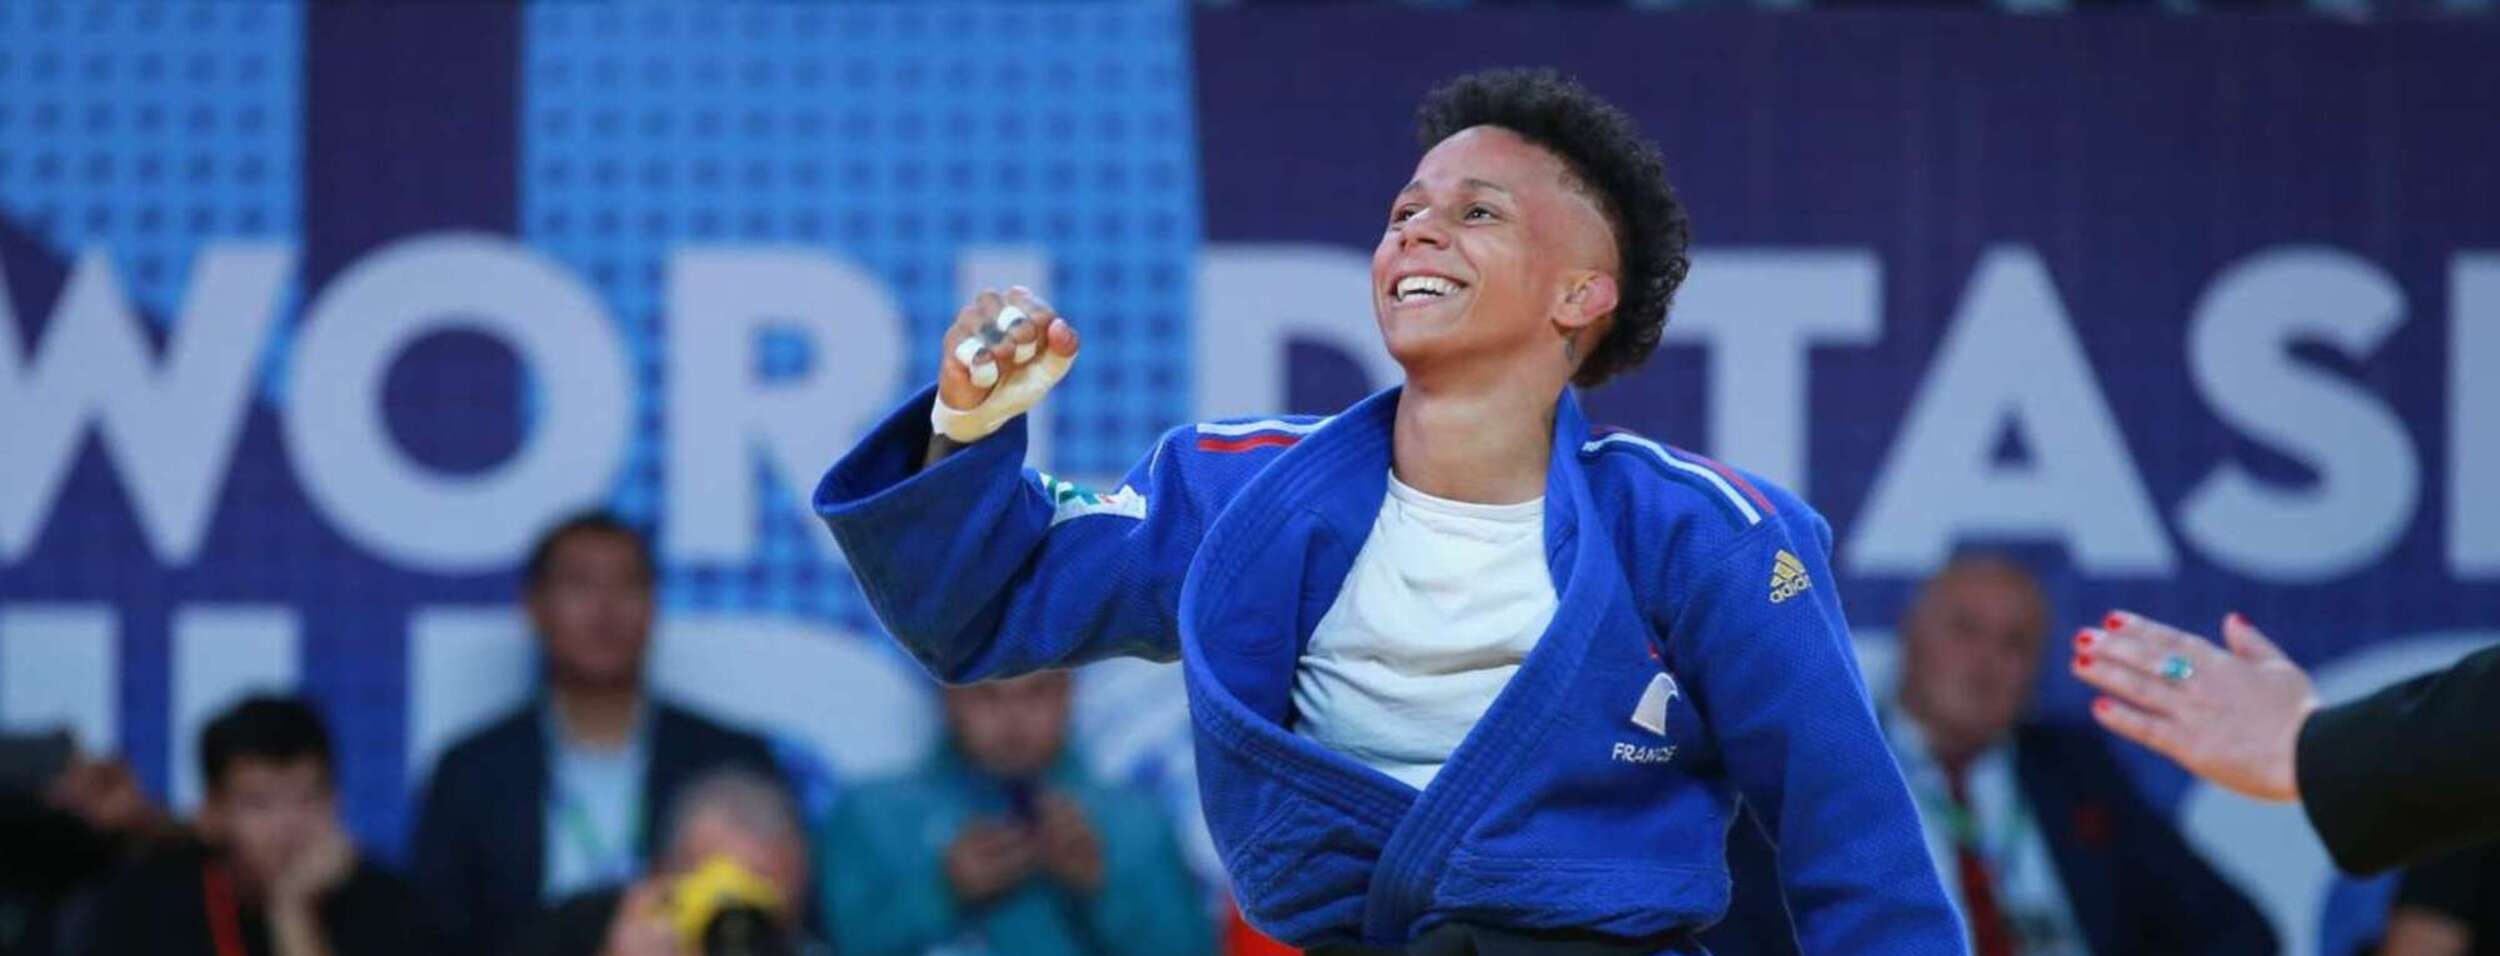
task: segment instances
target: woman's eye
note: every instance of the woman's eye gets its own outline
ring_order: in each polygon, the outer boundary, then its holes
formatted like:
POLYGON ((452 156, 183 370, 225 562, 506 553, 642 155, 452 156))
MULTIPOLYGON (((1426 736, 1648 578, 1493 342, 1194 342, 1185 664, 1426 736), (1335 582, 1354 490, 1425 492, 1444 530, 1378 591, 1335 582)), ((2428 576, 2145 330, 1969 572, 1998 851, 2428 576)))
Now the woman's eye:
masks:
POLYGON ((1494 213, 1488 206, 1472 206, 1466 211, 1465 218, 1471 221, 1489 220, 1495 218, 1494 213))
POLYGON ((1417 207, 1408 206, 1394 209, 1389 221, 1393 224, 1401 224, 1412 218, 1419 211, 1417 207))

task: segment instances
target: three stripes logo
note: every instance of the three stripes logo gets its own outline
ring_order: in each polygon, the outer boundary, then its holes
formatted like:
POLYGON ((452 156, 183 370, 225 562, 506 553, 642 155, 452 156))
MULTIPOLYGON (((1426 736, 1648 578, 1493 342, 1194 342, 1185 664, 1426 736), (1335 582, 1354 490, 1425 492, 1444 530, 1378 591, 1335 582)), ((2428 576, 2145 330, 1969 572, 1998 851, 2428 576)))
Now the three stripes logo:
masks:
POLYGON ((1811 588, 1812 582, 1802 561, 1784 549, 1776 551, 1770 586, 1770 600, 1775 604, 1782 603, 1811 588))

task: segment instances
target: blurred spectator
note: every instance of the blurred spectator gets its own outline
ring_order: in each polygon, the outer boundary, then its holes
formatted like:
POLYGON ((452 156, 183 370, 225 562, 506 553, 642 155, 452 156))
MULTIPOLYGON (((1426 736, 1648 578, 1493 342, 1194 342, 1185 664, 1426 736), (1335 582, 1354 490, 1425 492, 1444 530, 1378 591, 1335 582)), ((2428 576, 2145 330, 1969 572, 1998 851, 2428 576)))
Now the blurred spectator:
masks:
POLYGON ((82 755, 66 730, 45 734, 0 736, 0 847, 6 848, 6 866, 0 866, 0 956, 55 953, 56 923, 65 905, 80 888, 108 874, 113 867, 174 832, 162 811, 145 797, 125 763, 82 755))
POLYGON ((1901 626, 1902 668, 1893 712, 1885 715, 1886 730, 1921 809, 1931 853, 1971 927, 1975 956, 2273 953, 2276 941, 2260 913, 2186 846, 2166 819, 2142 801, 2095 731, 2024 721, 2048 626, 2046 605, 2036 579, 2018 564, 1996 556, 1968 556, 1954 561, 1924 586, 1901 626))
POLYGON ((2500 956, 2500 845, 2486 845, 2434 859, 2404 871, 2379 956, 2500 956))
POLYGON ((311 706, 295 698, 257 697, 244 700, 208 723, 199 746, 206 796, 197 822, 204 844, 183 843, 155 854, 115 880, 96 902, 89 927, 68 949, 94 956, 179 956, 183 954, 307 956, 360 956, 416 952, 413 902, 405 883, 361 857, 342 828, 336 801, 335 765, 324 723, 311 706))
POLYGON ((654 615, 655 564, 645 538, 610 515, 590 514, 567 520, 543 536, 524 565, 524 603, 541 648, 546 692, 447 750, 428 782, 410 850, 420 903, 438 949, 461 953, 495 952, 547 903, 636 879, 650 855, 656 823, 668 817, 664 799, 707 770, 730 764, 778 776, 765 741, 656 700, 646 690, 645 667, 654 615))
POLYGON ((1045 672, 1012 680, 946 689, 944 700, 949 739, 922 769, 901 779, 858 786, 844 795, 819 842, 820 873, 831 937, 843 956, 978 952, 1030 956, 1188 956, 1212 952, 1214 928, 1160 802, 1150 795, 1094 780, 1066 742, 1072 684, 1066 672, 1045 672))
POLYGON ((808 847, 805 829, 792 799, 779 781, 732 768, 703 776, 677 795, 666 853, 650 876, 629 886, 585 893, 557 907, 521 936, 510 952, 515 956, 694 956, 708 952, 777 954, 821 951, 805 941, 802 914, 808 894, 808 847), (748 930, 769 940, 736 947, 717 941, 708 948, 681 945, 680 915, 701 907, 719 913, 738 908, 724 903, 723 883, 713 877, 723 866, 734 867, 736 884, 764 890, 752 905, 765 925, 748 930))

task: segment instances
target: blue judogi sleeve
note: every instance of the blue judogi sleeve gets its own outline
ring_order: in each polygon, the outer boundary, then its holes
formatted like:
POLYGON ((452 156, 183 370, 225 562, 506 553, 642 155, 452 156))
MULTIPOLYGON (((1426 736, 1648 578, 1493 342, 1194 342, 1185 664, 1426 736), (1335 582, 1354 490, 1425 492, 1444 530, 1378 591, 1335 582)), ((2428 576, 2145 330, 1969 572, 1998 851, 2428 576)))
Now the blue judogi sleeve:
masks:
POLYGON ((1924 845, 1914 805, 1877 724, 1850 646, 1828 563, 1830 531, 1821 517, 1793 499, 1732 541, 1683 583, 1672 621, 1661 622, 1693 694, 1726 759, 1731 777, 1777 847, 1781 880, 1804 954, 1954 954, 1968 951, 1960 918, 1947 900, 1924 845))
POLYGON ((933 386, 905 401, 829 471, 814 493, 813 508, 836 537, 879 620, 933 675, 946 682, 970 682, 1126 655, 1167 662, 1178 656, 1175 616, 1181 580, 1203 524, 1182 483, 1173 447, 1181 432, 1169 433, 1118 489, 1106 493, 1082 489, 1021 466, 1027 442, 1024 418, 924 469, 933 386))

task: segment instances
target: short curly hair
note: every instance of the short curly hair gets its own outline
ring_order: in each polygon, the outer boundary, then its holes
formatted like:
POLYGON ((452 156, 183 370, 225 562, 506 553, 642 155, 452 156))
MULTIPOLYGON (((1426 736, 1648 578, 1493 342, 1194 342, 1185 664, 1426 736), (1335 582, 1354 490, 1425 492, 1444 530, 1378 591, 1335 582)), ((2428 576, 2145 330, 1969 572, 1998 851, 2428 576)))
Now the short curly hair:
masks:
POLYGON ((1594 199, 1614 232, 1621 266, 1620 293, 1611 329, 1582 362, 1572 381, 1590 388, 1643 363, 1659 345, 1673 295, 1689 271, 1690 223, 1666 176, 1664 160, 1630 116, 1571 79, 1551 70, 1509 68, 1467 73, 1436 88, 1426 96, 1416 112, 1419 143, 1426 151, 1454 134, 1481 125, 1506 129, 1554 154, 1567 167, 1577 187, 1594 199))

